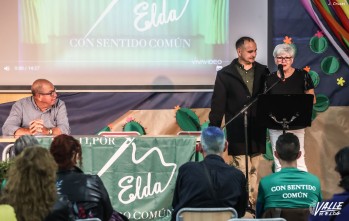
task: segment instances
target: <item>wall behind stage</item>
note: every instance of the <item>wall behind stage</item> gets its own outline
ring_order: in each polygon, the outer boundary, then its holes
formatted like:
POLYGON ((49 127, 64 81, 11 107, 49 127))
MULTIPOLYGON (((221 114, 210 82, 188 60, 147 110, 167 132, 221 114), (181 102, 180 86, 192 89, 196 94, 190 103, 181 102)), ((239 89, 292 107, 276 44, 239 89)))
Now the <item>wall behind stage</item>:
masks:
POLYGON ((23 89, 22 85, 29 85, 37 78, 48 78, 56 85, 66 86, 70 88, 99 89, 103 86, 115 89, 149 89, 161 85, 170 90, 178 88, 174 86, 189 85, 189 89, 210 88, 214 82, 216 71, 230 63, 235 56, 235 41, 243 35, 249 35, 255 38, 259 46, 259 60, 263 63, 267 64, 267 1, 249 0, 182 0, 178 1, 162 0, 100 0, 96 1, 76 0, 35 0, 2 0, 0 28, 0 85, 2 89, 23 89))

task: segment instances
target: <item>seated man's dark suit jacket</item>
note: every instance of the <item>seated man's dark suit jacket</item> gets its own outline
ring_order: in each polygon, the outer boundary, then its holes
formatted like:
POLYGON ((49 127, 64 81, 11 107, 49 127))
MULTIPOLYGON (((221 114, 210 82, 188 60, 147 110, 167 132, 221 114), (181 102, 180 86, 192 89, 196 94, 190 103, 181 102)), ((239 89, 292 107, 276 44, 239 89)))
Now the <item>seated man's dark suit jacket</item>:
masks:
POLYGON ((241 217, 245 214, 247 203, 246 180, 242 172, 234 167, 227 165, 221 157, 217 155, 209 155, 205 157, 204 161, 198 162, 190 162, 186 163, 179 168, 172 204, 174 210, 172 214, 172 220, 174 221, 177 213, 182 207, 197 207, 201 208, 214 207, 233 207, 238 212, 238 216, 241 217), (210 178, 213 185, 213 193, 210 189, 209 181, 204 169, 204 162, 208 169, 210 178))

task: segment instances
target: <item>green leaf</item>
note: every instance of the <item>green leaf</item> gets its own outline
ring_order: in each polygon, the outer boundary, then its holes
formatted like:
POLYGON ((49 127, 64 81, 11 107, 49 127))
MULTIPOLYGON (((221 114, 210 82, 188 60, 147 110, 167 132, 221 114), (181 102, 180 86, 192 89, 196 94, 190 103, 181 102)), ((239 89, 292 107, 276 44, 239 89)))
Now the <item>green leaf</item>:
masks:
POLYGON ((102 132, 107 132, 111 131, 110 127, 108 126, 107 126, 103 128, 96 134, 100 134, 102 132))

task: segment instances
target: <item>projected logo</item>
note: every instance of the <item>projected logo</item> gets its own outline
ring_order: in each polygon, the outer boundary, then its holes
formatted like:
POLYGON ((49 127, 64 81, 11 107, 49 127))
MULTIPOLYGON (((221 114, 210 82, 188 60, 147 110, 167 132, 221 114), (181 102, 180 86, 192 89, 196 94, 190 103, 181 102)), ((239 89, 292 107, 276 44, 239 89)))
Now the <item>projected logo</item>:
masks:
MULTIPOLYGON (((190 2, 190 0, 176 4, 167 0, 157 1, 159 2, 141 1, 130 1, 127 5, 128 8, 124 8, 126 3, 119 0, 112 0, 109 4, 96 20, 83 38, 73 38, 69 41, 69 45, 73 48, 143 48, 151 49, 158 48, 175 48, 186 49, 191 48, 191 39, 186 37, 184 38, 177 34, 172 35, 165 29, 155 31, 163 34, 157 36, 154 31, 156 29, 181 20, 187 9, 190 2), (112 38, 104 33, 103 35, 109 37, 100 37, 100 29, 101 29, 110 23, 107 19, 111 17, 114 19, 115 24, 112 28, 116 33, 114 33, 115 37, 112 38), (115 21, 121 17, 122 17, 133 24, 133 30, 124 27, 122 29, 115 21), (151 37, 142 35, 146 31, 151 37), (124 11, 130 12, 125 14, 119 15, 124 11), (121 29, 113 29, 118 26, 121 29), (116 37, 119 35, 128 37, 116 37)), ((179 23, 176 28, 179 29, 179 23)))
MULTIPOLYGON (((148 2, 141 2, 135 6, 133 11, 136 16, 134 22, 134 26, 137 31, 143 32, 162 25, 169 24, 167 23, 178 21, 183 15, 187 8, 188 4, 191 0, 186 0, 186 1, 182 9, 178 13, 177 9, 172 9, 168 10, 167 5, 167 0, 163 0, 160 6, 155 2, 150 3, 148 2)), ((85 36, 86 39, 89 35, 98 25, 105 17, 110 11, 120 0, 113 0, 103 12, 85 36)))

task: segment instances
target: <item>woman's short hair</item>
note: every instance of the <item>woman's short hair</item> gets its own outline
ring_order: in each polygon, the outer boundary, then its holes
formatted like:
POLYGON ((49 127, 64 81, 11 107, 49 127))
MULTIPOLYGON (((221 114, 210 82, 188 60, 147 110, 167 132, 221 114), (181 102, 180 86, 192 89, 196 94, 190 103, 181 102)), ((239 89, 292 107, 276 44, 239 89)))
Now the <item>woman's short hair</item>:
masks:
POLYGON ((69 135, 63 134, 56 136, 53 140, 50 146, 50 151, 58 165, 59 169, 64 169, 62 170, 70 169, 76 165, 77 164, 76 153, 79 157, 79 165, 81 168, 82 164, 82 151, 80 142, 73 137, 69 135))
POLYGON ((291 45, 287 44, 279 44, 274 48, 273 55, 275 57, 276 57, 282 54, 286 54, 285 53, 292 57, 296 56, 295 55, 295 50, 291 45))
POLYGON ((201 138, 201 144, 204 151, 208 154, 218 154, 223 152, 224 150, 225 142, 225 138, 224 133, 220 128, 212 126, 210 126, 208 127, 202 131, 201 138))
POLYGON ((34 146, 39 145, 39 143, 35 136, 29 135, 23 135, 17 139, 14 143, 13 154, 15 156, 19 155, 23 150, 24 148, 34 146))

